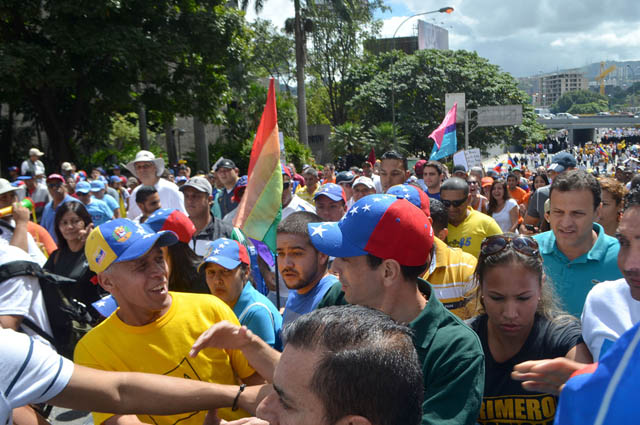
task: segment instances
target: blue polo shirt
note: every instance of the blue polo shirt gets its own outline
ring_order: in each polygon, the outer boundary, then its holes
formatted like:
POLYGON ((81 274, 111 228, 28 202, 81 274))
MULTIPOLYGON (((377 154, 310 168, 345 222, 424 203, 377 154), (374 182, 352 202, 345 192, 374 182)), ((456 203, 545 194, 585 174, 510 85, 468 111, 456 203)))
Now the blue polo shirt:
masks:
POLYGON ((67 202, 71 201, 80 202, 79 200, 73 197, 68 194, 66 194, 62 202, 54 209, 53 206, 53 201, 48 202, 45 206, 41 218, 40 225, 46 229, 53 239, 56 244, 58 243, 56 234, 55 229, 55 216, 58 209, 61 205, 67 202))
POLYGON ((587 253, 571 261, 558 249, 553 231, 549 231, 533 236, 539 244, 544 263, 546 273, 553 285, 556 295, 562 306, 569 313, 580 318, 588 292, 592 289, 593 285, 603 281, 620 279, 622 275, 617 265, 617 258, 620 246, 618 240, 605 234, 602 226, 597 223, 593 223, 593 229, 598 235, 596 242, 587 253))
POLYGON ((282 351, 281 330, 283 321, 282 317, 272 302, 254 288, 251 282, 247 282, 236 303, 233 310, 239 320, 240 324, 245 326, 264 341, 277 350, 282 351))

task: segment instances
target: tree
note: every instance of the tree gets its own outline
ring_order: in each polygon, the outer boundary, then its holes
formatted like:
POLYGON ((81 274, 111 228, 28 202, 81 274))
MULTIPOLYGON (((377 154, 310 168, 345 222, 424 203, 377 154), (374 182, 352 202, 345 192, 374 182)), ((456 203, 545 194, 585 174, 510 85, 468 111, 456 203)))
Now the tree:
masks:
POLYGON ((258 75, 272 77, 277 81, 285 84, 287 92, 289 92, 289 88, 295 75, 295 44, 293 39, 288 35, 279 31, 270 21, 258 19, 251 25, 253 32, 251 62, 257 69, 258 75))
POLYGON ((79 154, 90 154, 104 146, 111 124, 111 115, 115 112, 137 112, 140 103, 146 106, 148 112, 159 111, 169 124, 176 114, 197 116, 204 121, 217 121, 221 116, 220 111, 229 99, 229 85, 226 71, 240 64, 246 56, 247 33, 241 13, 226 7, 223 0, 133 0, 125 2, 106 0, 83 2, 75 0, 60 0, 45 2, 38 0, 3 0, 0 10, 0 101, 11 105, 16 110, 35 120, 47 133, 50 157, 57 163, 63 160, 76 160, 79 154))
POLYGON ((374 19, 373 14, 378 10, 386 10, 383 1, 377 0, 330 2, 309 0, 307 4, 307 11, 309 18, 313 20, 312 47, 309 59, 310 70, 312 74, 326 89, 328 97, 328 115, 332 125, 341 125, 347 121, 347 103, 354 94, 354 87, 345 78, 353 67, 357 65, 362 54, 362 42, 377 35, 381 26, 381 22, 374 19))
MULTIPOLYGON (((421 50, 409 55, 396 51, 376 56, 364 56, 361 65, 353 68, 348 77, 357 88, 356 95, 347 103, 351 110, 349 120, 362 122, 366 129, 391 119, 391 80, 395 88, 396 108, 396 132, 404 134, 409 141, 408 150, 415 155, 428 155, 433 145, 428 136, 442 121, 446 112, 444 106, 445 94, 452 92, 466 92, 467 107, 471 109, 481 106, 523 104, 523 124, 515 127, 478 127, 470 137, 471 147, 485 148, 505 141, 530 142, 544 133, 542 128, 536 121, 532 106, 525 103, 525 93, 518 89, 514 78, 475 53, 466 51, 421 50), (393 73, 389 72, 391 61, 395 62, 393 73)), ((464 146, 463 128, 458 127, 458 146, 464 146)))
POLYGON ((608 110, 608 98, 605 96, 593 91, 587 90, 577 90, 568 92, 562 95, 558 101, 553 105, 551 109, 553 113, 565 112, 569 112, 574 105, 581 105, 592 104, 588 107, 578 107, 574 109, 574 111, 583 110, 594 111, 592 112, 574 112, 577 113, 595 113, 608 110))

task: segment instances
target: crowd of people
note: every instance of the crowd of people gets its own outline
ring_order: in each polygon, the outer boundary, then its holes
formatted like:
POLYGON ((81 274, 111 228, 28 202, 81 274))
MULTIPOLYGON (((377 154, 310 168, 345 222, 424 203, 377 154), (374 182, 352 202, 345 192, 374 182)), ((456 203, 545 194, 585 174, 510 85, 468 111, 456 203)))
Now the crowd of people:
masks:
POLYGON ((41 424, 43 411, 29 403, 45 403, 93 411, 94 423, 112 425, 145 422, 159 424, 421 424, 572 423, 571 407, 588 393, 596 414, 610 424, 636 411, 633 403, 619 409, 616 388, 635 375, 611 376, 635 353, 640 315, 640 185, 635 150, 614 142, 593 153, 578 148, 564 149, 542 161, 526 154, 497 168, 454 166, 421 158, 410 168, 407 159, 395 151, 385 152, 378 161, 337 171, 333 165, 282 166, 282 218, 276 228, 276 251, 233 225, 248 182, 231 158, 220 158, 209 171, 192 172, 186 164, 170 169, 150 151, 140 151, 126 166, 94 167, 88 173, 67 162, 48 174, 36 148, 0 182, 0 321, 2 344, 0 351, 0 423, 41 424), (76 340, 59 341, 65 324, 54 319, 51 291, 34 272, 15 273, 15 264, 26 262, 66 281, 54 292, 86 308, 91 326, 76 340), (600 156, 608 158, 604 167, 586 168, 600 156))

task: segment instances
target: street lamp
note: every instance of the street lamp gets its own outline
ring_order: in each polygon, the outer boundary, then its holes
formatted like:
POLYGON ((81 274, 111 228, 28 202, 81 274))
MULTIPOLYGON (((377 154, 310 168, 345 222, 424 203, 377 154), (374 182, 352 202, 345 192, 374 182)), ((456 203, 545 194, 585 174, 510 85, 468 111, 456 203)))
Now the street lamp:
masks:
MULTIPOLYGON (((392 128, 394 144, 394 147, 397 152, 398 148, 395 127, 395 96, 394 73, 394 65, 395 61, 392 61, 390 70, 391 84, 392 91, 391 95, 392 111, 392 128)), ((419 13, 409 16, 398 25, 392 37, 392 50, 396 50, 395 42, 397 33, 401 26, 409 20, 415 17, 429 14, 440 13, 445 13, 449 14, 454 11, 454 7, 444 7, 437 10, 419 13)))

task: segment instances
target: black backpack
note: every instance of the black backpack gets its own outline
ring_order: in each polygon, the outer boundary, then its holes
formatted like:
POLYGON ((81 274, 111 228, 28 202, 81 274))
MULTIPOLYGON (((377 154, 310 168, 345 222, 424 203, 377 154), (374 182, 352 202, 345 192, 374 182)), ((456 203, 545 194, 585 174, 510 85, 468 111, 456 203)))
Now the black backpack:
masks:
POLYGON ((46 311, 49 319, 53 335, 50 335, 25 316, 22 321, 22 326, 28 328, 51 343, 56 349, 58 353, 72 360, 75 346, 80 339, 96 324, 96 320, 91 315, 86 305, 76 300, 66 297, 61 289, 65 285, 77 284, 75 280, 43 270, 38 264, 28 261, 14 261, 0 265, 0 284, 10 278, 27 275, 38 278, 42 292, 46 311))

